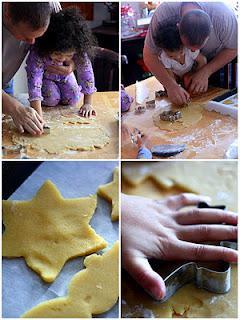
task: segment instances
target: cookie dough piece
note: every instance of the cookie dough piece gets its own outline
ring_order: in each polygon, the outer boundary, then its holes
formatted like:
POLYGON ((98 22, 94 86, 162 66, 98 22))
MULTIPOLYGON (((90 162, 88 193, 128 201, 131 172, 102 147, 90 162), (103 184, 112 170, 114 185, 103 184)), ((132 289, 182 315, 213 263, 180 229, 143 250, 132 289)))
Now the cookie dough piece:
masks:
POLYGON ((112 221, 115 221, 119 219, 119 168, 115 168, 113 176, 113 181, 107 184, 99 186, 98 191, 98 195, 102 196, 103 197, 107 200, 112 203, 112 213, 111 215, 112 221))
POLYGON ((236 211, 238 207, 236 194, 237 186, 236 171, 237 173, 237 163, 225 161, 220 162, 210 161, 211 162, 200 161, 194 162, 183 161, 179 162, 165 161, 163 162, 155 162, 146 164, 142 163, 124 163, 122 167, 122 172, 123 176, 128 183, 133 186, 139 185, 150 178, 152 180, 157 184, 159 188, 170 191, 174 188, 179 188, 184 192, 191 192, 210 196, 212 199, 212 205, 226 204, 228 210, 236 211))
POLYGON ((86 269, 79 272, 73 277, 70 283, 67 297, 50 300, 42 303, 25 313, 22 317, 27 318, 91 318, 93 314, 100 314, 109 310, 117 302, 119 289, 118 286, 118 271, 119 265, 118 261, 119 253, 119 244, 117 241, 112 248, 101 256, 94 254, 85 258, 84 263, 86 269))
POLYGON ((195 104, 191 104, 187 107, 185 107, 180 110, 181 114, 181 118, 173 122, 169 121, 165 121, 160 119, 160 114, 163 112, 161 111, 156 112, 153 116, 153 124, 163 130, 172 131, 181 130, 187 127, 189 127, 197 124, 202 118, 202 113, 203 109, 202 106, 195 104))
POLYGON ((98 125, 93 121, 87 120, 83 120, 80 118, 69 118, 63 117, 59 120, 53 121, 48 121, 48 125, 52 128, 50 134, 46 135, 44 134, 40 136, 31 136, 28 134, 21 134, 15 131, 12 137, 12 142, 18 145, 22 145, 38 151, 44 151, 50 154, 60 154, 69 150, 80 151, 92 151, 98 148, 99 149, 103 148, 105 145, 109 143, 110 139, 109 135, 106 131, 102 126, 98 125))
POLYGON ((67 199, 63 198, 54 184, 48 180, 42 186, 35 195, 32 200, 22 201, 7 200, 3 202, 3 222, 5 226, 5 231, 3 235, 3 256, 8 258, 17 257, 24 257, 28 266, 40 275, 42 279, 48 282, 54 281, 67 260, 74 257, 81 256, 92 253, 105 248, 108 243, 94 231, 89 224, 91 218, 96 208, 97 200, 95 195, 83 198, 67 199))

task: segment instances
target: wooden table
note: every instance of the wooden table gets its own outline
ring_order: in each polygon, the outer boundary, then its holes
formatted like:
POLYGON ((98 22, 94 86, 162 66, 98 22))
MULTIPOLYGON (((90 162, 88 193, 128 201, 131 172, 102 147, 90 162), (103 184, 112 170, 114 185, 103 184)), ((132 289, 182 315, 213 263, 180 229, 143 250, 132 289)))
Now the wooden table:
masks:
MULTIPOLYGON (((119 123, 117 116, 119 109, 119 96, 118 92, 96 92, 93 97, 93 106, 95 107, 97 114, 97 123, 104 126, 110 136, 110 143, 105 146, 101 149, 96 149, 93 151, 76 151, 63 153, 59 155, 48 154, 47 152, 40 152, 36 150, 27 150, 27 156, 32 159, 69 159, 115 159, 119 157, 119 123)), ((51 107, 43 109, 50 117, 50 119, 54 119, 58 118, 62 115, 77 115, 79 108, 82 104, 81 100, 77 107, 51 107)), ((9 128, 10 122, 3 120, 2 146, 12 146, 13 144, 11 138, 12 132, 9 128)), ((19 159, 19 154, 8 154, 2 158, 19 159)))
MULTIPOLYGON (((224 158, 225 153, 230 145, 237 137, 237 121, 229 116, 225 116, 215 112, 210 112, 206 110, 203 110, 202 115, 202 119, 194 126, 177 131, 172 132, 161 130, 157 127, 154 126, 152 117, 156 110, 148 110, 142 114, 135 114, 135 101, 132 105, 130 111, 122 115, 122 124, 131 131, 135 128, 137 128, 143 132, 147 137, 147 145, 150 149, 153 145, 170 144, 184 144, 188 145, 185 151, 171 158, 190 159, 220 159, 224 158)), ((137 155, 137 149, 136 145, 132 144, 128 135, 122 134, 121 155, 121 159, 135 159, 137 155)), ((208 92, 199 96, 192 98, 193 102, 205 104, 210 100, 226 92, 226 89, 218 88, 210 88, 208 92)), ((150 94, 149 100, 154 99, 155 97, 155 91, 163 89, 162 85, 157 81, 154 76, 143 81, 149 90, 150 94)), ((158 108, 170 105, 170 103, 167 98, 162 98, 158 104, 158 108)), ((135 97, 135 84, 126 88, 127 93, 133 97, 135 97)))

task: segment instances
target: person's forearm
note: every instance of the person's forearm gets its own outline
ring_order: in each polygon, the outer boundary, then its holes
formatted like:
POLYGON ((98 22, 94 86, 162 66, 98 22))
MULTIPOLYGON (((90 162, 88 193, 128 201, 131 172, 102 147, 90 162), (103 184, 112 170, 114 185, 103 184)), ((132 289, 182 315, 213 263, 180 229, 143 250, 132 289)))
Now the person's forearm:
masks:
POLYGON ((204 56, 200 53, 197 58, 196 60, 197 64, 197 68, 195 69, 199 70, 200 69, 207 64, 207 60, 205 56, 204 56))
POLYGON ((233 60, 237 55, 237 49, 222 49, 206 66, 202 67, 208 72, 209 76, 210 76, 217 71, 233 60))
POLYGON ((42 113, 41 100, 34 100, 36 101, 31 101, 30 103, 31 107, 37 111, 41 118, 42 118, 42 113))
POLYGON ((2 112, 3 114, 12 115, 19 105, 19 103, 15 98, 3 91, 2 92, 2 112))
POLYGON ((85 94, 84 95, 84 104, 92 104, 92 94, 89 95, 85 94))
POLYGON ((163 86, 167 89, 169 86, 174 85, 176 84, 176 80, 172 77, 169 74, 163 65, 159 60, 158 56, 154 54, 151 53, 147 46, 144 46, 143 54, 144 62, 151 72, 163 86))

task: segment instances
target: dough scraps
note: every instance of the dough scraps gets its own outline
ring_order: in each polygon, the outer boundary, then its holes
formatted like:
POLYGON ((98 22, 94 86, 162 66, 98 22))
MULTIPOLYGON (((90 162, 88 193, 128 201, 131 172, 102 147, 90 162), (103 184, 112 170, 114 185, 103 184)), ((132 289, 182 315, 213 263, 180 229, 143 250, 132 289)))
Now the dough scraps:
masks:
POLYGON ((30 318, 91 318, 93 314, 100 314, 109 310, 117 302, 119 290, 118 282, 119 254, 119 244, 117 241, 113 247, 102 255, 93 254, 85 258, 84 263, 86 269, 79 272, 73 277, 69 285, 68 296, 54 299, 41 303, 26 313, 21 317, 30 318))
MULTIPOLYGON (((213 199, 212 204, 227 204, 228 209, 236 211, 238 207, 237 198, 237 164, 232 162, 225 161, 217 162, 207 162, 199 161, 197 162, 189 161, 174 163, 166 160, 166 162, 154 164, 124 163, 122 169, 122 173, 124 177, 122 185, 122 192, 129 194, 147 197, 155 199, 160 199, 173 194, 178 194, 185 191, 197 188, 200 193, 210 195, 213 199), (156 181, 162 177, 170 177, 169 184, 161 184, 156 181), (179 171, 173 168, 179 166, 179 171)), ((124 272, 122 276, 122 317, 127 318, 155 317, 160 318, 182 317, 197 318, 237 318, 237 266, 232 264, 232 281, 231 290, 226 294, 214 294, 202 289, 198 289, 194 284, 189 284, 178 290, 176 294, 164 303, 160 303, 154 300, 148 295, 124 272)), ((161 271, 163 266, 161 263, 161 271)))
POLYGON ((181 108, 181 113, 182 117, 174 122, 166 121, 160 119, 160 114, 164 111, 159 111, 159 110, 155 113, 153 115, 153 124, 163 130, 171 131, 180 130, 194 125, 201 120, 202 116, 202 112, 203 110, 202 106, 201 106, 197 104, 191 104, 187 107, 181 108))
POLYGON ((119 219, 119 167, 115 168, 113 175, 113 181, 107 184, 99 186, 98 191, 98 195, 102 196, 103 197, 107 200, 112 203, 112 210, 111 217, 112 221, 115 221, 119 219))
POLYGON ((50 134, 43 134, 40 136, 31 136, 28 134, 20 134, 15 131, 12 137, 12 142, 15 144, 20 144, 31 148, 40 151, 44 151, 50 154, 60 154, 67 150, 84 151, 91 151, 97 148, 102 148, 109 143, 110 139, 109 135, 103 127, 90 120, 82 119, 80 117, 72 118, 61 117, 60 120, 52 121, 47 122, 51 129, 50 134))
POLYGON ((237 197, 235 196, 237 188, 236 172, 237 168, 237 164, 232 162, 224 161, 219 163, 211 161, 209 162, 201 161, 193 162, 183 161, 179 162, 166 161, 158 163, 148 163, 148 165, 141 163, 124 163, 122 167, 122 173, 125 180, 132 186, 136 186, 142 183, 146 180, 150 178, 163 190, 170 190, 173 188, 179 188, 183 191, 212 196, 212 204, 225 204, 229 210, 237 210, 237 197))
POLYGON ((3 256, 8 258, 19 257, 24 257, 27 265, 40 275, 42 279, 48 282, 54 281, 67 260, 74 257, 81 256, 92 253, 105 248, 108 243, 94 231, 89 224, 96 208, 97 200, 96 195, 83 198, 67 199, 63 198, 57 188, 51 181, 46 180, 34 197, 30 200, 23 201, 7 200, 3 201, 3 221, 5 228, 3 236, 3 256))

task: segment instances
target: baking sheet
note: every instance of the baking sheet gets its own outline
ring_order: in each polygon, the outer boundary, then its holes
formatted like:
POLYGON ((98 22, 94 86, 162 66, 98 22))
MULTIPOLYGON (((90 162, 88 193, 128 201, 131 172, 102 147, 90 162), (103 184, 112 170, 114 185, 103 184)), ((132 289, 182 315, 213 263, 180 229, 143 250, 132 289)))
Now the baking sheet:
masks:
MULTIPOLYGON (((43 282, 40 277, 26 265, 23 258, 8 259, 4 258, 2 264, 2 318, 18 318, 25 312, 34 306, 43 301, 66 295, 69 282, 73 276, 83 268, 83 263, 84 257, 73 259, 67 262, 56 280, 51 284, 43 282)), ((113 169, 118 166, 118 162, 112 161, 87 161, 89 162, 75 161, 52 161, 41 164, 33 174, 13 193, 9 199, 22 200, 27 200, 32 198, 46 179, 50 179, 57 186, 64 198, 85 197, 91 194, 95 194, 99 185, 112 181, 112 177, 113 169)), ((108 250, 115 241, 119 239, 118 226, 118 222, 111 222, 111 205, 103 199, 98 196, 97 208, 90 223, 97 233, 107 241, 109 245, 105 250, 108 250)), ((118 302, 111 310, 96 317, 103 317, 114 318, 118 317, 118 302)))

